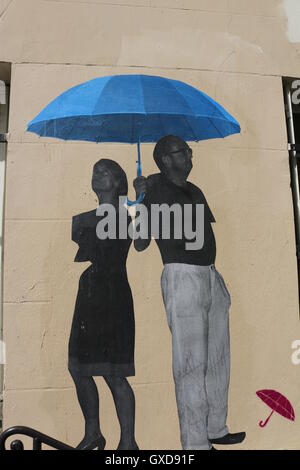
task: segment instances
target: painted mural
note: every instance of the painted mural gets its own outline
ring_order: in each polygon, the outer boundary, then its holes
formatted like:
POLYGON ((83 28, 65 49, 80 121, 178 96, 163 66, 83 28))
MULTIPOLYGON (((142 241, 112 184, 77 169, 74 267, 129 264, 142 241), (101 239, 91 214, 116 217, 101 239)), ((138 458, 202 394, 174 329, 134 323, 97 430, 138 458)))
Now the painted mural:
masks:
MULTIPOLYGON (((231 299, 223 277, 215 267, 216 243, 212 227, 215 219, 202 190, 187 180, 192 169, 192 151, 186 142, 224 137, 240 132, 240 125, 223 107, 202 92, 182 82, 162 77, 142 75, 121 75, 98 78, 71 88, 51 102, 28 126, 28 130, 39 135, 71 140, 136 143, 138 151, 137 176, 134 182, 136 201, 126 199, 127 207, 136 206, 135 222, 123 240, 118 226, 116 235, 116 214, 121 207, 117 198, 127 196, 127 176, 115 161, 103 159, 96 163, 93 170, 92 187, 98 198, 100 208, 73 217, 72 239, 80 246, 75 261, 90 261, 91 265, 81 274, 69 344, 69 370, 74 381, 78 399, 85 421, 85 435, 78 445, 80 449, 105 448, 105 439, 100 430, 98 390, 92 377, 103 376, 113 395, 121 429, 121 437, 118 449, 137 449, 134 433, 135 402, 133 392, 126 377, 134 374, 134 322, 133 301, 126 273, 126 258, 133 238, 136 251, 142 252, 149 246, 152 236, 156 240, 164 267, 161 279, 162 294, 169 327, 172 334, 173 370, 182 448, 188 450, 213 450, 213 444, 235 444, 244 441, 245 432, 230 433, 226 425, 230 366, 229 313, 231 299), (153 157, 160 172, 146 178, 142 176, 141 153, 141 142, 155 142, 153 157), (172 209, 176 206, 180 210, 166 218, 153 219, 152 206, 172 209), (112 206, 113 217, 107 215, 107 231, 98 217, 103 204, 112 206)), ((127 214, 128 228, 131 219, 127 214)))

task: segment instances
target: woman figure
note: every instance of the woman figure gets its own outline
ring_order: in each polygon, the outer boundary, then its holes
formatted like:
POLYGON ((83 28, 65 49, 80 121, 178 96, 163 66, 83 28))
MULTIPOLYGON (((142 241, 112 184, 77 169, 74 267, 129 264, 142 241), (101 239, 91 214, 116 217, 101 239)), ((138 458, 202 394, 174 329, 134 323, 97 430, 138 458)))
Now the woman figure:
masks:
MULTIPOLYGON (((100 204, 112 204, 116 212, 116 239, 98 239, 95 228, 101 219, 96 213, 96 209, 73 217, 72 238, 80 247, 75 258, 75 262, 90 261, 91 265, 81 274, 69 342, 69 370, 75 384, 78 399, 85 421, 85 436, 77 447, 79 449, 104 449, 106 441, 100 430, 99 415, 99 399, 98 392, 93 376, 102 376, 110 389, 113 397, 121 430, 121 435, 118 450, 129 450, 138 449, 134 436, 135 414, 135 399, 133 391, 126 378, 135 375, 134 360, 134 341, 135 331, 133 301, 130 287, 127 278, 126 261, 131 242, 130 236, 125 239, 118 238, 118 226, 119 196, 127 195, 128 188, 126 174, 116 162, 103 158, 93 166, 92 187, 98 198, 100 204)), ((127 213, 127 228, 131 221, 127 213)))

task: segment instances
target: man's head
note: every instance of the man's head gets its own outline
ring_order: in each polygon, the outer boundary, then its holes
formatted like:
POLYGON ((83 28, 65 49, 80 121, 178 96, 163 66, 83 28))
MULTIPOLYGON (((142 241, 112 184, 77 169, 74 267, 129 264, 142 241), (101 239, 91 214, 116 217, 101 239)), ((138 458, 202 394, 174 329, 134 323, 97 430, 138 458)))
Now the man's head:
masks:
POLYGON ((172 178, 174 177, 185 182, 188 177, 193 166, 192 163, 192 151, 186 142, 177 136, 170 135, 162 138, 156 144, 153 155, 156 163, 161 172, 172 178))

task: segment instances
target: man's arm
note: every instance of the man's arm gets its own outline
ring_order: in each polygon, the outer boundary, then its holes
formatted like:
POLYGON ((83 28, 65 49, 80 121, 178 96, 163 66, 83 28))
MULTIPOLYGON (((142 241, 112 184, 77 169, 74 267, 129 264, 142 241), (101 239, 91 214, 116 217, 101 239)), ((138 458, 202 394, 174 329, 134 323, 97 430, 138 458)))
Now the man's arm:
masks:
MULTIPOLYGON (((150 215, 150 210, 151 206, 149 200, 149 195, 147 192, 147 181, 145 177, 141 176, 135 179, 133 183, 134 187, 136 191, 136 200, 142 192, 146 195, 142 203, 147 209, 147 214, 144 214, 142 211, 139 215, 141 225, 146 224, 147 228, 147 232, 148 234, 147 238, 143 238, 139 237, 134 239, 134 246, 137 251, 144 251, 149 245, 151 241, 150 215)), ((138 210, 138 205, 137 208, 138 210)))

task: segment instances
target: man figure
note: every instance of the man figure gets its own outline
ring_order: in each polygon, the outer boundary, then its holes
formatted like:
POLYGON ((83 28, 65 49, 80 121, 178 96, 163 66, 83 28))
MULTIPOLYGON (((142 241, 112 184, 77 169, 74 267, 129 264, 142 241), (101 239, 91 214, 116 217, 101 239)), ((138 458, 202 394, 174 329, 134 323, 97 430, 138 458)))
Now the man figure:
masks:
MULTIPOLYGON (((160 251, 164 265, 161 281, 162 293, 169 327, 172 334, 173 369, 182 447, 186 450, 212 450, 212 443, 223 444, 234 444, 242 442, 245 437, 245 432, 230 434, 226 425, 230 366, 229 319, 230 296, 222 276, 215 268, 216 248, 215 238, 211 225, 215 220, 202 192, 198 187, 186 181, 192 168, 192 151, 185 141, 175 136, 166 136, 159 140, 154 150, 154 158, 160 172, 147 178, 139 177, 134 181, 137 198, 142 191, 146 194, 143 203, 150 213, 152 204, 166 204, 170 207, 174 204, 180 204, 184 217, 184 207, 188 204, 192 206, 192 218, 193 228, 198 226, 196 218, 197 205, 204 205, 204 243, 199 250, 196 245, 188 250, 186 243, 192 243, 183 236, 178 240, 175 234, 172 226, 170 239, 163 239, 160 232, 156 242, 160 251)), ((150 244, 152 231, 150 217, 143 222, 149 224, 148 238, 135 238, 135 249, 142 252, 150 244)))

